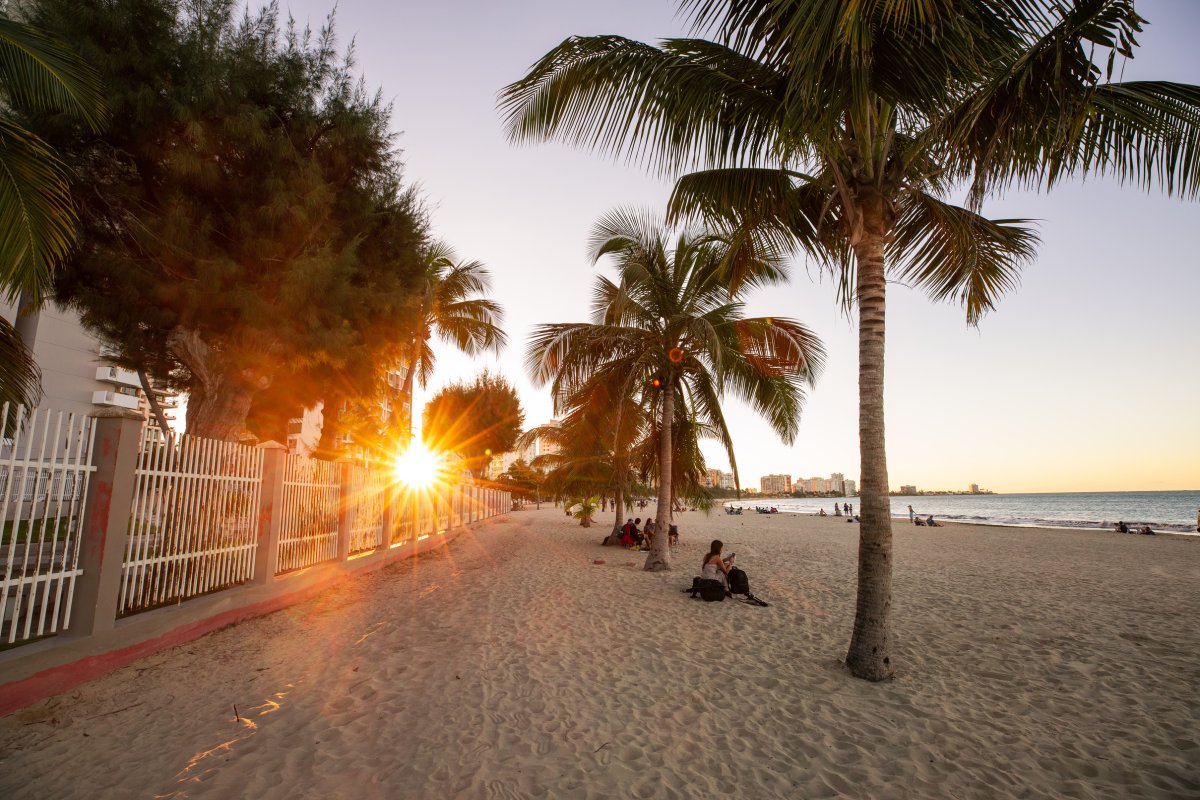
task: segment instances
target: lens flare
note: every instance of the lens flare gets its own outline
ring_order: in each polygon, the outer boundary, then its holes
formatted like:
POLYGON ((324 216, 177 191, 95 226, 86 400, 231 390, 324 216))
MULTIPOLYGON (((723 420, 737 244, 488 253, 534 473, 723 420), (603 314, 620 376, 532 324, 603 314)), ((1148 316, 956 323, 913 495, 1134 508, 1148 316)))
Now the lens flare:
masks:
POLYGON ((394 464, 394 473, 397 480, 408 488, 415 489, 426 489, 430 487, 438 480, 441 467, 441 459, 440 455, 428 449, 421 442, 415 442, 405 451, 398 456, 394 464))

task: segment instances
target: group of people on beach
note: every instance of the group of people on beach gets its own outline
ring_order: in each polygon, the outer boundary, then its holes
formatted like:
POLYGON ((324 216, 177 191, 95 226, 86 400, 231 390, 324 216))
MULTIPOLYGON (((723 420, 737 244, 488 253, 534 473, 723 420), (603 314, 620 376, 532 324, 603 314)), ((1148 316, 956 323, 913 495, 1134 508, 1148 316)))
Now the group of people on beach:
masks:
MULTIPOLYGON (((1123 521, 1119 521, 1115 526, 1115 530, 1120 533, 1129 534, 1156 535, 1148 524, 1144 524, 1139 528, 1136 529, 1132 528, 1123 521)), ((1197 529, 1200 530, 1200 525, 1197 529)))
POLYGON ((943 526, 935 520, 933 515, 929 515, 925 520, 915 512, 911 503, 908 507, 908 513, 910 522, 917 526, 938 527, 943 526))
MULTIPOLYGON (((648 549, 652 546, 653 538, 657 531, 657 526, 654 519, 648 518, 645 523, 644 527, 639 528, 642 522, 641 518, 629 518, 626 523, 621 527, 620 542, 623 546, 633 549, 648 549)), ((672 546, 678 544, 678 527, 674 524, 670 524, 668 531, 668 544, 672 546)))

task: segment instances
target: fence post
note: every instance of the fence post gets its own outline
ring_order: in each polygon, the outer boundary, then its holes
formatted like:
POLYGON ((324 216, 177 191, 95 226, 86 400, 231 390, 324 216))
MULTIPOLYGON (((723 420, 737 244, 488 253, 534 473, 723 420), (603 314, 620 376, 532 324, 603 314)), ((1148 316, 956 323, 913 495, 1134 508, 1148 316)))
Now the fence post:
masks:
POLYGON ((283 487, 286 468, 287 448, 278 442, 268 441, 256 446, 263 451, 263 466, 260 513, 253 583, 260 585, 267 584, 274 578, 278 564, 278 553, 283 511, 283 487))
POLYGON ((354 493, 354 460, 344 455, 335 461, 340 466, 339 483, 339 498, 338 525, 336 559, 341 562, 348 560, 350 551, 351 535, 355 522, 356 511, 354 493))
POLYGON ((93 413, 95 428, 93 455, 94 472, 90 478, 81 533, 78 566, 81 572, 76 581, 72 603, 70 631, 71 635, 88 636, 112 630, 115 625, 124 554, 128 536, 137 461, 144 418, 131 409, 105 408, 93 413))

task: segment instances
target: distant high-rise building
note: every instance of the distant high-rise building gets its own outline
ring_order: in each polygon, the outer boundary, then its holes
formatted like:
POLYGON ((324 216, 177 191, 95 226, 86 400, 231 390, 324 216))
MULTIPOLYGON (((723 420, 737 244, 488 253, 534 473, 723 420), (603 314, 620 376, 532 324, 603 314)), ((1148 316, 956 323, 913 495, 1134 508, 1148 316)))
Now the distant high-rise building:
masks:
POLYGON ((844 483, 845 496, 852 496, 857 495, 857 488, 855 480, 845 480, 844 483))
POLYGON ((781 474, 763 476, 760 480, 760 486, 763 494, 790 494, 792 491, 792 482, 791 475, 781 474))
POLYGON ((721 477, 722 472, 718 469, 708 469, 706 474, 707 486, 709 488, 716 488, 720 487, 721 477))
POLYGON ((827 482, 824 478, 815 477, 805 480, 804 491, 809 494, 823 494, 828 491, 827 482))
POLYGON ((917 495, 917 487, 914 485, 901 485, 899 490, 899 494, 904 495, 917 495))
POLYGON ((735 484, 733 472, 721 472, 719 480, 719 487, 723 489, 735 489, 735 484))
POLYGON ((844 475, 841 473, 832 473, 827 485, 829 492, 840 494, 845 494, 844 481, 844 475))
POLYGON ((969 486, 969 491, 973 494, 979 494, 979 485, 976 483, 971 483, 969 486))

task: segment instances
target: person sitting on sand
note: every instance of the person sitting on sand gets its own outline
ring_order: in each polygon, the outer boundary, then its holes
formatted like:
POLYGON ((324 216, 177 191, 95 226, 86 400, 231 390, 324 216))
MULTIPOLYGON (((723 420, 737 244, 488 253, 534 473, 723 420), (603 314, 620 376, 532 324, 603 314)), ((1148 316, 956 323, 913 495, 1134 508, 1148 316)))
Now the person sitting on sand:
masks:
POLYGON ((926 525, 930 527, 941 527, 941 524, 936 522, 933 516, 931 514, 926 521, 926 525))
POLYGON ((1145 524, 1138 529, 1137 533, 1143 535, 1155 535, 1155 533, 1148 524, 1145 524))
POLYGON ((1126 534, 1131 532, 1127 525, 1123 521, 1119 521, 1116 525, 1116 531, 1120 533, 1126 534))
POLYGON ((636 541, 634 532, 635 530, 632 518, 628 518, 626 523, 622 526, 620 540, 623 545, 630 548, 636 541))
POLYGON ((834 506, 834 516, 841 517, 842 513, 841 506, 835 502, 834 506))
POLYGON ((674 546, 678 544, 679 534, 678 526, 674 524, 669 525, 668 540, 668 546, 674 546))
POLYGON ((825 511, 823 507, 819 510, 819 516, 828 516, 825 511))
POLYGON ((913 521, 916 526, 926 526, 926 521, 917 515, 913 520, 913 521))
POLYGON ((733 561, 733 555, 727 559, 722 559, 723 542, 719 540, 712 540, 710 547, 710 552, 703 558, 701 575, 702 579, 720 580, 728 592, 728 573, 733 561))

